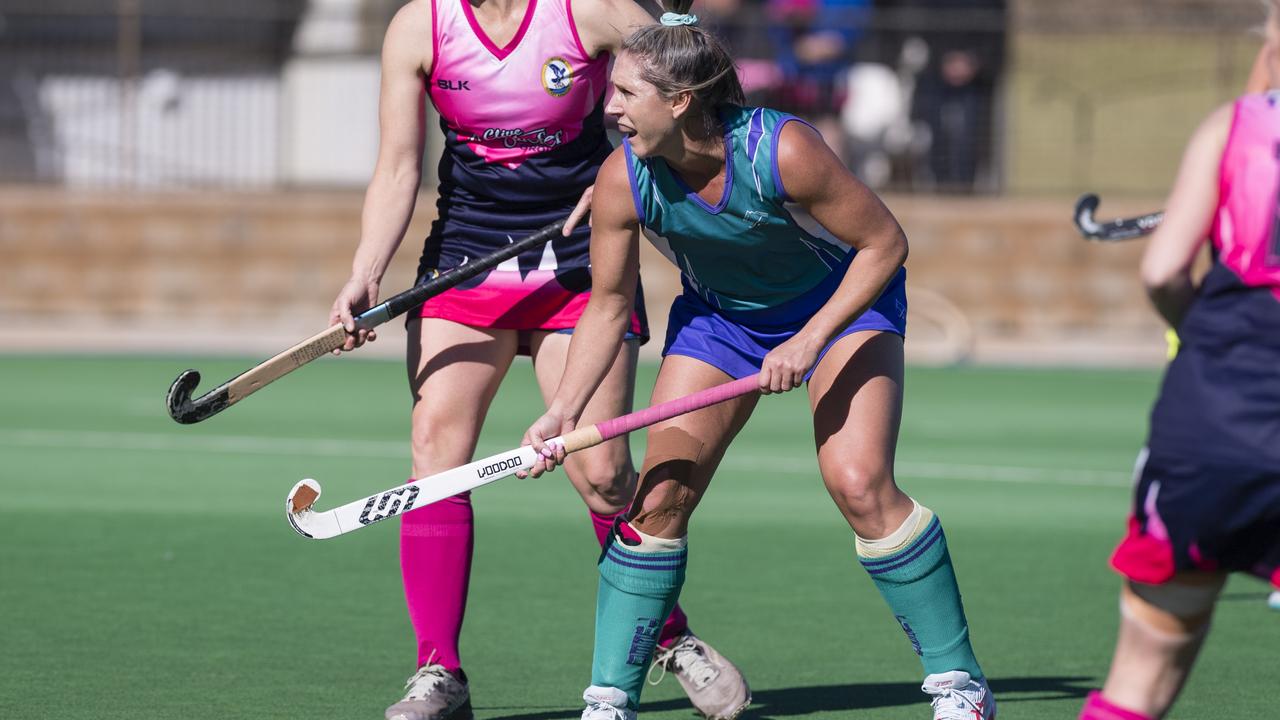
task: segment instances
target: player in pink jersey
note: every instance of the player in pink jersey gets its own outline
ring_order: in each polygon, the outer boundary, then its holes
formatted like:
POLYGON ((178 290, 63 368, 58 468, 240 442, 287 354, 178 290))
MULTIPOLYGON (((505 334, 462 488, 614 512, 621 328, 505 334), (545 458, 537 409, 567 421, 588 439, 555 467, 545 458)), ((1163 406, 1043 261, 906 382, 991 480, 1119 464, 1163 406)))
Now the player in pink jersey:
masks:
MULTIPOLYGON (((1142 277, 1157 310, 1179 333, 1183 346, 1170 364, 1152 414, 1148 441, 1139 461, 1133 511, 1128 532, 1113 554, 1112 565, 1126 578, 1121 595, 1122 618, 1114 658, 1103 690, 1089 696, 1080 720, 1140 720, 1165 717, 1184 683, 1206 636, 1218 595, 1229 572, 1246 572, 1271 580, 1280 560, 1280 318, 1280 92, 1249 94, 1210 115, 1191 138, 1163 219, 1142 261, 1142 277), (1214 263, 1198 286, 1191 278, 1191 264, 1208 238, 1214 263)), ((1262 61, 1271 87, 1280 87, 1280 0, 1271 0, 1262 61)))
MULTIPOLYGON (((411 0, 393 18, 383 45, 379 157, 365 200, 361 236, 349 279, 333 303, 331 319, 353 330, 352 316, 377 303, 380 281, 410 221, 419 189, 424 132, 423 94, 439 109, 446 144, 441 161, 438 213, 421 255, 420 278, 467 263, 572 212, 574 216, 564 235, 424 304, 422 311, 408 322, 408 373, 412 399, 413 477, 421 477, 467 462, 473 455, 481 425, 506 370, 522 349, 530 353, 543 394, 550 397, 562 374, 571 332, 591 292, 587 227, 574 227, 588 205, 596 171, 612 149, 604 133, 603 103, 609 60, 628 32, 653 20, 631 0, 411 0)), ((468 493, 402 517, 401 562, 406 601, 417 638, 417 672, 410 678, 404 698, 386 710, 391 720, 464 720, 472 716, 468 684, 457 649, 467 594, 473 545, 473 515, 468 493)), ((701 713, 715 718, 720 707, 739 704, 750 693, 736 668, 690 632, 678 607, 663 627, 664 658, 701 713)), ((635 473, 625 438, 575 455, 569 478, 587 504, 599 543, 634 495, 635 473)), ((638 345, 647 333, 639 301, 629 323, 630 333, 588 415, 598 421, 622 414, 631 408, 638 345)), ((361 329, 343 347, 350 350, 375 336, 361 329)))
MULTIPOLYGON (((1252 68, 1245 90, 1246 93, 1262 93, 1269 89, 1278 89, 1280 86, 1271 84, 1271 79, 1267 70, 1267 56, 1265 47, 1259 53, 1252 68)), ((1280 611, 1280 564, 1272 572, 1270 581, 1273 589, 1268 599, 1268 605, 1271 609, 1280 611)))

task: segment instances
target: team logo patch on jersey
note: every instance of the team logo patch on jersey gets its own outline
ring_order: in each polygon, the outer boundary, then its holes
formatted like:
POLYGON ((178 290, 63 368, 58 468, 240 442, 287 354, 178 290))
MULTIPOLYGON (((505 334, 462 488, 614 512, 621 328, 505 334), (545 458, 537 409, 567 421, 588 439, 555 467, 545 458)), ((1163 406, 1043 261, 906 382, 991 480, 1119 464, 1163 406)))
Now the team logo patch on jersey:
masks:
POLYGON ((559 57, 553 57, 546 61, 542 69, 542 83, 546 92, 555 97, 561 97, 568 93, 571 87, 573 78, 573 70, 567 61, 559 57))

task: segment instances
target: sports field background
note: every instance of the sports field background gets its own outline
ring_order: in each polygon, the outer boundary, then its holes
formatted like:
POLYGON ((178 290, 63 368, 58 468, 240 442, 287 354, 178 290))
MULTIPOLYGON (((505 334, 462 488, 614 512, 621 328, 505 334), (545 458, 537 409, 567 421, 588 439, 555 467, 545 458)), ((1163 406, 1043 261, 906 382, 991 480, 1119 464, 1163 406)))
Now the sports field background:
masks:
MULTIPOLYGON (((325 508, 401 482, 407 474, 407 396, 400 362, 324 359, 201 425, 177 426, 162 407, 167 382, 188 366, 206 373, 200 393, 256 362, 252 359, 0 356, 0 718, 379 718, 414 668, 412 635, 400 597, 396 526, 391 522, 326 542, 297 537, 283 518, 283 498, 296 479, 311 475, 323 482, 325 508)), ((1105 564, 1126 512, 1128 469, 1142 439, 1157 372, 910 368, 898 472, 902 486, 940 513, 947 529, 978 650, 1007 719, 1073 718, 1084 693, 1102 680, 1114 638, 1117 580, 1105 564)), ((766 398, 732 449, 692 527, 689 580, 682 596, 695 630, 742 666, 756 693, 748 718, 919 718, 927 716, 917 659, 853 555, 852 537, 817 479, 804 397, 796 393, 766 398)), ((537 481, 506 480, 476 492, 477 542, 472 593, 462 647, 479 719, 576 719, 589 673, 597 549, 584 508, 560 473, 537 481)), ((1266 586, 1242 577, 1229 585, 1205 654, 1173 718, 1270 717, 1280 617, 1265 608, 1266 586)), ((513 446, 540 406, 527 362, 510 374, 483 433, 481 454, 513 446)), ((659 720, 693 717, 673 678, 645 692, 644 717, 659 720)), ((655 368, 643 368, 638 395, 646 399, 655 368)))

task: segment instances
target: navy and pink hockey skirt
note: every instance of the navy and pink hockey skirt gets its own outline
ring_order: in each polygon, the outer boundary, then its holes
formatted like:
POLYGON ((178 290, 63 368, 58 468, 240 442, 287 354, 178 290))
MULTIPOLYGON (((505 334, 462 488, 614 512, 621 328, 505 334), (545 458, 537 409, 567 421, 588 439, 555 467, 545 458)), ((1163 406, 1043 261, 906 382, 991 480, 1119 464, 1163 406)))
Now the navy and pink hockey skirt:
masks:
MULTIPOLYGON (((488 272, 427 300, 417 316, 424 318, 441 318, 475 327, 528 331, 571 332, 588 303, 591 285, 589 262, 587 258, 590 230, 584 222, 567 237, 558 236, 545 245, 530 250, 488 272)), ((533 233, 545 225, 568 214, 569 209, 560 208, 534 215, 524 212, 512 212, 510 216, 487 227, 468 225, 448 216, 435 222, 419 263, 418 283, 435 271, 448 270, 484 256, 505 245, 533 233)), ((626 336, 646 341, 649 334, 641 289, 637 288, 636 304, 626 336)))
POLYGON ((1280 333, 1257 333, 1257 323, 1242 312, 1258 302, 1273 303, 1272 299, 1256 293, 1231 303, 1230 313, 1214 313, 1214 296, 1200 298, 1179 329, 1185 342, 1166 372, 1160 395, 1153 409, 1147 446, 1138 462, 1132 512, 1127 533, 1112 556, 1112 565, 1131 581, 1160 584, 1182 571, 1246 572, 1280 585, 1280 333), (1245 320, 1248 326, 1230 327, 1245 320))
POLYGON ((1221 572, 1246 572, 1280 585, 1280 470, 1175 454, 1145 452, 1138 465, 1133 511, 1128 521, 1128 531, 1112 555, 1112 567, 1132 581, 1155 585, 1169 581, 1176 573, 1190 571, 1221 572))

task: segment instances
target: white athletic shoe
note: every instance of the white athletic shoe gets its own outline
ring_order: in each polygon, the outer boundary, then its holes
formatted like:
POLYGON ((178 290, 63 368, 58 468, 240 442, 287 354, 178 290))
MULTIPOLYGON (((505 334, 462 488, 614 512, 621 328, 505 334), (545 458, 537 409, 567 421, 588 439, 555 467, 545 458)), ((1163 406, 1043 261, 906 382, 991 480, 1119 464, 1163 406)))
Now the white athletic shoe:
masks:
POLYGON ((677 678, 696 711, 708 720, 732 720, 750 705, 751 693, 747 683, 737 667, 713 648, 690 632, 686 632, 670 647, 658 647, 655 652, 653 664, 650 669, 650 684, 657 685, 668 670, 677 678), (655 668, 662 669, 656 680, 651 677, 655 668))
POLYGON ((387 708, 385 714, 386 720, 472 720, 473 714, 469 696, 469 688, 466 682, 459 679, 441 665, 429 664, 420 668, 406 683, 406 692, 402 700, 387 708))
POLYGON ((1273 610, 1280 610, 1280 590, 1275 590, 1270 595, 1268 599, 1268 606, 1273 610))
POLYGON ((581 720, 636 720, 637 714, 636 710, 627 709, 628 697, 626 693, 620 689, 609 687, 589 686, 583 694, 583 698, 587 705, 581 716, 581 720))
POLYGON ((996 702, 985 679, 973 680, 968 672, 960 671, 927 675, 921 690, 933 697, 932 704, 934 720, 993 720, 996 715, 996 702))

